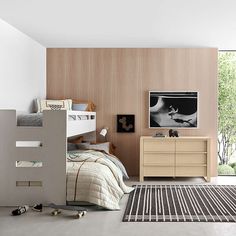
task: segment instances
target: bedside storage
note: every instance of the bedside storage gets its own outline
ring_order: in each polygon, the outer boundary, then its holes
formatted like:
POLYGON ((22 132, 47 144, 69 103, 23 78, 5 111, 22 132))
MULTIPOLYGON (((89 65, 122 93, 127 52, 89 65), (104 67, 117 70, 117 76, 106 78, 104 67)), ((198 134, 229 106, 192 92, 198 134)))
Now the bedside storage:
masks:
POLYGON ((156 137, 142 136, 140 139, 140 181, 144 181, 143 180, 145 176, 154 177, 164 176, 177 177, 184 176, 188 177, 201 176, 205 177, 207 181, 210 181, 210 139, 207 137, 196 137, 160 138, 156 137))

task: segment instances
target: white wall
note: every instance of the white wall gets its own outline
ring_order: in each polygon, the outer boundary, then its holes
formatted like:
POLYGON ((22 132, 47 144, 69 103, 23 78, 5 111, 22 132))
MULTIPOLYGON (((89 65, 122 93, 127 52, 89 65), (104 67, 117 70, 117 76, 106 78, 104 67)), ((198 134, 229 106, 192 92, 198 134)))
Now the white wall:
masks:
POLYGON ((0 109, 15 109, 19 111, 30 111, 33 103, 33 99, 40 97, 45 97, 46 91, 46 48, 41 45, 13 27, 0 19, 0 109))

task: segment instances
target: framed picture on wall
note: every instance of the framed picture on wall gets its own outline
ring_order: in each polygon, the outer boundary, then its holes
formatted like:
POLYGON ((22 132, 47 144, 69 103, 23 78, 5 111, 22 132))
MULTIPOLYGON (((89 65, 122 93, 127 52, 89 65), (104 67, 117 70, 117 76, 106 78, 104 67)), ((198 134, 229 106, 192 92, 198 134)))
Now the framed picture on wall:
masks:
POLYGON ((117 132, 122 133, 134 133, 135 131, 135 115, 131 114, 118 114, 117 117, 117 132))
POLYGON ((182 92, 178 91, 171 91, 173 92, 167 91, 168 92, 162 91, 149 91, 149 128, 199 128, 198 111, 198 107, 199 95, 197 91, 186 91, 182 92))

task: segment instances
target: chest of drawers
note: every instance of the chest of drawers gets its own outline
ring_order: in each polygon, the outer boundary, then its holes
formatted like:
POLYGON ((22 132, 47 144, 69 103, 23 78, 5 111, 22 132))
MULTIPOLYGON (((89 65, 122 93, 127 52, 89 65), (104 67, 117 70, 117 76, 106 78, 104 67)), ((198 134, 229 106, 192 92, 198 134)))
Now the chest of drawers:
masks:
POLYGON ((205 177, 207 181, 210 181, 210 139, 207 137, 192 137, 164 138, 160 138, 145 136, 140 137, 140 181, 144 181, 143 180, 145 176, 154 176, 158 177, 161 176, 176 177, 181 176, 192 177, 201 176, 205 177))

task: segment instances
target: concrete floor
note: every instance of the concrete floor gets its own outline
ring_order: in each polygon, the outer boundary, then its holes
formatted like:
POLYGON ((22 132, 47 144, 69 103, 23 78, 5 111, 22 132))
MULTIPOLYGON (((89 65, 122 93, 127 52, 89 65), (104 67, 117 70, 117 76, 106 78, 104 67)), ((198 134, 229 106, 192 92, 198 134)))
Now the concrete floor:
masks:
MULTIPOLYGON (((51 209, 47 208, 41 213, 30 211, 23 215, 14 217, 9 214, 13 208, 1 207, 0 210, 0 236, 29 236, 55 235, 60 236, 80 235, 91 236, 121 236, 145 236, 153 235, 164 236, 169 236, 173 235, 182 236, 193 236, 197 235, 206 236, 233 236, 236 232, 236 223, 200 223, 196 222, 192 223, 173 223, 151 223, 147 222, 133 223, 122 222, 123 213, 125 209, 128 196, 127 194, 121 201, 121 211, 100 211, 96 210, 92 207, 89 208, 89 211, 85 217, 79 220, 78 219, 74 219, 72 213, 66 212, 58 216, 52 217, 50 214, 51 209)), ((155 184, 187 184, 206 183, 203 179, 199 178, 183 179, 181 178, 171 179, 150 179, 142 183, 155 184)), ((217 178, 212 178, 211 184, 236 184, 236 177, 219 177, 217 178)), ((126 183, 129 185, 136 184, 141 184, 134 179, 126 183)))

